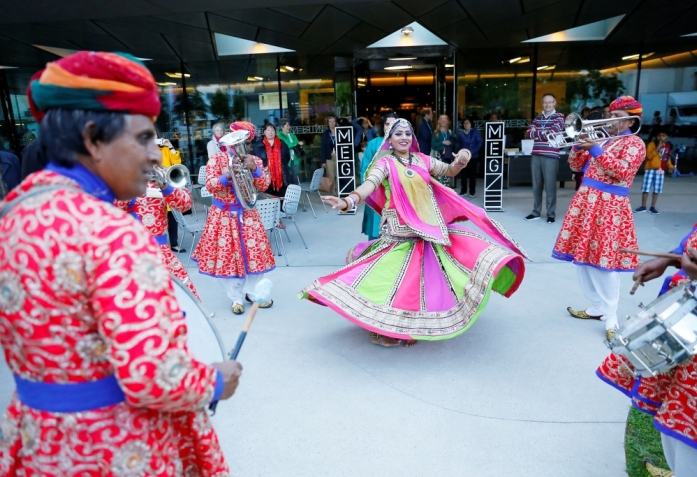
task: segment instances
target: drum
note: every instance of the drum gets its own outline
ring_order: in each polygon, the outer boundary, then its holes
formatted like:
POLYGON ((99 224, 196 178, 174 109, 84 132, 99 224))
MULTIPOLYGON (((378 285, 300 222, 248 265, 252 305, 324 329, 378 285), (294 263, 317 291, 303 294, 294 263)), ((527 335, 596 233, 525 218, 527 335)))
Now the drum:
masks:
POLYGON ((227 359, 224 350, 224 346, 217 330, 210 319, 212 315, 206 311, 202 304, 190 290, 180 281, 172 276, 176 297, 182 310, 183 310, 187 327, 187 346, 197 360, 209 365, 215 362, 222 362, 227 359))
POLYGON ((614 353, 622 355, 628 359, 635 368, 635 374, 646 377, 655 376, 660 373, 664 373, 684 362, 697 353, 697 299, 688 281, 659 297, 647 306, 640 305, 641 311, 630 319, 613 337, 608 344, 614 353))

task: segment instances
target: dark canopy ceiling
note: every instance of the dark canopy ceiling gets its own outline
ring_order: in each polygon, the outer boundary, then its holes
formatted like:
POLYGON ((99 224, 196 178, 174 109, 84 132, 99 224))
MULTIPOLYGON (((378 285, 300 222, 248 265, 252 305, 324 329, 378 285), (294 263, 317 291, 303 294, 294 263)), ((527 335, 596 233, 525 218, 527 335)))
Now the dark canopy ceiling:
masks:
POLYGON ((213 38, 215 32, 296 50, 282 61, 304 68, 299 77, 333 77, 333 56, 388 56, 388 51, 365 52, 365 47, 415 20, 464 54, 467 70, 480 71, 495 68, 508 68, 507 59, 532 53, 534 46, 521 41, 624 14, 623 20, 603 42, 548 43, 539 45, 538 64, 549 64, 578 69, 603 68, 620 64, 622 56, 649 51, 660 56, 697 49, 697 37, 682 38, 681 35, 697 32, 697 1, 635 0, 378 0, 369 1, 329 0, 319 4, 316 0, 206 0, 102 0, 98 2, 83 0, 34 0, 29 4, 12 0, 0 0, 0 65, 20 67, 16 70, 6 70, 14 88, 23 88, 30 75, 56 56, 33 46, 130 52, 136 56, 153 59, 147 63, 159 81, 167 81, 164 71, 177 71, 181 62, 192 75, 191 83, 208 84, 236 81, 249 75, 269 76, 275 72, 275 56, 261 58, 217 56, 213 38))

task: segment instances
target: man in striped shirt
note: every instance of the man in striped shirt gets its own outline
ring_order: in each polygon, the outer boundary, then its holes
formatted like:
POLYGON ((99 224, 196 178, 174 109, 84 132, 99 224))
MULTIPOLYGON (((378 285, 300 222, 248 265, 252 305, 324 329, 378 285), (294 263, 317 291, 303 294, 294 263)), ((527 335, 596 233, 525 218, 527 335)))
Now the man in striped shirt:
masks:
POLYGON ((547 223, 555 223, 555 218, 557 183, 557 176, 559 161, 559 149, 550 146, 547 140, 548 135, 561 132, 564 128, 564 115, 555 111, 556 99, 552 93, 545 93, 542 98, 543 113, 537 116, 526 133, 526 138, 534 140, 531 165, 533 182, 534 204, 533 212, 524 219, 531 220, 539 219, 541 214, 543 187, 546 193, 546 201, 547 223))

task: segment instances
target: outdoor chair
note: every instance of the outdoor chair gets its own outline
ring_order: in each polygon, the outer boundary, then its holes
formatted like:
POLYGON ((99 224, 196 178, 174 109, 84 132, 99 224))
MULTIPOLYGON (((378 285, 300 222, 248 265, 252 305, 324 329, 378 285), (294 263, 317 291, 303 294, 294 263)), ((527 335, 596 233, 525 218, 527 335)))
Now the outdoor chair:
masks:
POLYGON ((279 214, 280 200, 276 199, 265 199, 263 200, 258 200, 255 205, 255 208, 259 214, 264 227, 266 231, 271 231, 276 241, 276 247, 278 251, 278 255, 283 255, 287 266, 289 266, 286 253, 282 239, 280 240, 280 232, 277 226, 279 222, 279 214))
MULTIPOLYGON (((205 222, 197 222, 193 224, 188 223, 182 213, 174 210, 171 211, 180 229, 186 234, 192 234, 192 240, 187 263, 185 268, 188 269, 194 247, 196 240, 196 235, 201 233, 205 226, 205 222)), ((184 238, 182 234, 177 245, 181 248, 184 243, 184 238)))
POLYGON ((314 171, 310 184, 309 188, 300 190, 306 195, 303 198, 303 207, 305 212, 306 210, 305 203, 306 199, 310 206, 312 211, 315 218, 317 217, 310 199, 310 192, 316 192, 319 196, 326 213, 328 213, 326 206, 322 200, 322 196, 319 190, 321 183, 322 178, 324 174, 324 168, 319 168, 314 171))
POLYGON ((307 250, 308 247, 300 231, 294 217, 297 212, 298 207, 302 191, 300 186, 296 185, 289 185, 287 187, 283 202, 282 209, 279 213, 279 218, 288 218, 293 222, 307 250))

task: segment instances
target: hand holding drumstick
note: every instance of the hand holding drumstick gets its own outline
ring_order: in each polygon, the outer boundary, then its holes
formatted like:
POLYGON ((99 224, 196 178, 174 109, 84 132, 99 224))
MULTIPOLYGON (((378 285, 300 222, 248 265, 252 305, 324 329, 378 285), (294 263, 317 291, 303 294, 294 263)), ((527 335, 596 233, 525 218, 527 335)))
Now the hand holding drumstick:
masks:
MULTIPOLYGON (((662 276, 666 269, 670 266, 681 267, 681 262, 685 264, 691 259, 685 260, 683 259, 688 256, 688 250, 683 256, 671 253, 649 252, 639 250, 622 249, 618 250, 623 253, 630 253, 639 255, 654 256, 655 258, 639 264, 632 277, 635 283, 630 292, 633 295, 641 284, 642 287, 646 282, 662 276)), ((694 263, 688 264, 688 268, 693 264, 696 270, 695 277, 697 277, 697 251, 690 249, 689 253, 694 254, 694 263)))

